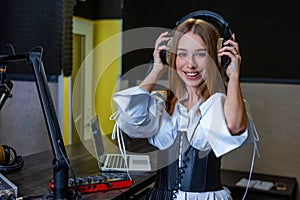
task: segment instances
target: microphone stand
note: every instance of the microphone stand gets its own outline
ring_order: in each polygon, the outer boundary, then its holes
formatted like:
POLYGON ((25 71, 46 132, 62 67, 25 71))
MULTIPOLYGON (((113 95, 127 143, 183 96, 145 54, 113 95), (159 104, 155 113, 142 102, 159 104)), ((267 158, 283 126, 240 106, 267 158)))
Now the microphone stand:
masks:
POLYGON ((21 61, 27 61, 27 63, 32 65, 32 67, 39 96, 41 105, 43 110, 44 117, 47 127, 49 137, 54 157, 52 165, 53 171, 53 179, 54 183, 53 196, 55 200, 70 199, 68 187, 68 165, 69 160, 68 160, 63 140, 58 121, 54 106, 51 95, 43 65, 42 58, 42 53, 38 52, 31 52, 22 55, 2 56, 0 58, 0 64, 6 64, 21 61))

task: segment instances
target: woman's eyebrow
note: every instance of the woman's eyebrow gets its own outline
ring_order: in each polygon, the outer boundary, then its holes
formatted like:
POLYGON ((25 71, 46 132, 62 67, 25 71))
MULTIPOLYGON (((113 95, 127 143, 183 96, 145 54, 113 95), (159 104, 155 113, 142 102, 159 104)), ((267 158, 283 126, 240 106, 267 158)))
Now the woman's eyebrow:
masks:
POLYGON ((196 51, 206 51, 208 49, 204 48, 200 48, 198 49, 194 50, 196 51))
MULTIPOLYGON (((204 48, 200 48, 198 49, 194 50, 196 51, 206 51, 208 49, 204 48)), ((177 51, 187 51, 187 49, 183 48, 178 48, 177 51)))

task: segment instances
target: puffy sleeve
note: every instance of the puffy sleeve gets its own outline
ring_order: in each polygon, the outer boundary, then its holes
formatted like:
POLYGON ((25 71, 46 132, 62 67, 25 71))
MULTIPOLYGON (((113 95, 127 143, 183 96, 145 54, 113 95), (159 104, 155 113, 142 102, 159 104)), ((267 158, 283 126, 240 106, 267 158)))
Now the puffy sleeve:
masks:
POLYGON ((255 142, 255 136, 257 136, 256 130, 249 112, 247 112, 248 118, 248 125, 245 131, 238 135, 232 135, 227 127, 223 106, 224 106, 225 96, 224 94, 215 94, 204 103, 200 107, 202 118, 200 122, 202 128, 206 134, 206 138, 215 154, 218 157, 223 155, 247 143, 255 142))
POLYGON ((156 94, 152 94, 137 86, 120 91, 113 96, 113 100, 116 106, 117 106, 118 116, 116 120, 117 125, 128 135, 132 137, 144 138, 153 136, 159 131, 160 127, 160 122, 165 111, 164 107, 165 107, 164 99, 156 94))

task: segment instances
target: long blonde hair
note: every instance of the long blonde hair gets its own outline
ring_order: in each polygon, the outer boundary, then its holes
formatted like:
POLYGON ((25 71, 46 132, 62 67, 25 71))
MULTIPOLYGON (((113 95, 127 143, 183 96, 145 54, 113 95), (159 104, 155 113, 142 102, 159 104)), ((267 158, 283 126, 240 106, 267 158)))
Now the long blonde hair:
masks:
POLYGON ((203 87, 202 91, 202 95, 205 101, 210 96, 215 86, 216 78, 216 73, 217 73, 215 65, 218 66, 219 71, 222 72, 218 63, 217 48, 218 40, 220 37, 218 30, 211 24, 203 20, 199 19, 189 19, 176 27, 172 41, 170 52, 170 56, 169 63, 170 67, 169 74, 169 88, 167 92, 166 105, 166 111, 171 115, 174 111, 175 105, 178 100, 182 96, 185 91, 185 85, 178 76, 176 70, 176 61, 178 44, 181 37, 186 33, 191 32, 200 36, 204 42, 207 51, 211 59, 209 63, 208 77, 205 81, 204 89, 203 87))

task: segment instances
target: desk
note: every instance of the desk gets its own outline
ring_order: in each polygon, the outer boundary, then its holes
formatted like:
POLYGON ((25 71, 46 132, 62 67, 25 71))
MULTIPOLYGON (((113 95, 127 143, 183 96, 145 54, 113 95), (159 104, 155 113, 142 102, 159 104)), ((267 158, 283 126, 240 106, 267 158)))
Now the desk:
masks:
MULTIPOLYGON (((5 176, 10 180, 18 187, 19 196, 30 195, 40 195, 49 193, 49 182, 52 178, 52 162, 53 156, 52 151, 45 151, 47 152, 38 153, 33 155, 27 156, 23 158, 25 164, 21 171, 5 176)), ((81 195, 88 200, 101 199, 105 200, 112 199, 116 200, 133 199, 132 195, 144 189, 154 182, 156 172, 132 172, 131 175, 134 181, 133 185, 129 188, 126 188, 86 194, 81 195)), ((254 173, 251 179, 257 179, 276 182, 286 182, 288 190, 284 191, 280 191, 273 189, 269 191, 264 191, 252 189, 249 189, 246 200, 255 200, 259 199, 270 200, 292 200, 296 199, 296 194, 297 182, 295 178, 281 177, 254 173)), ((100 173, 96 159, 92 157, 81 143, 70 145, 65 147, 72 167, 77 177, 85 177, 89 175, 95 175, 100 173)), ((242 172, 226 170, 221 170, 221 176, 223 184, 231 190, 233 199, 240 199, 245 192, 245 188, 235 186, 234 184, 242 178, 248 177, 249 173, 247 172, 242 172)), ((137 144, 129 143, 129 146, 136 147, 141 151, 150 147, 137 138, 137 144)))
MULTIPOLYGON (((298 185, 296 178, 279 176, 270 175, 255 173, 253 173, 251 180, 256 180, 256 179, 275 183, 276 182, 281 182, 286 184, 286 190, 278 190, 274 187, 267 191, 249 188, 247 195, 246 200, 258 200, 256 199, 263 200, 296 200, 297 190, 298 185)), ((221 175, 222 183, 231 191, 233 199, 242 199, 246 188, 236 186, 235 184, 242 178, 246 178, 249 176, 249 172, 244 172, 228 170, 221 170, 221 175)))
MULTIPOLYGON (((53 156, 52 151, 47 151, 24 157, 24 166, 21 171, 11 174, 5 176, 14 183, 18 188, 19 196, 30 195, 40 195, 49 193, 49 182, 53 176, 52 164, 53 156)), ((155 179, 155 172, 132 172, 131 175, 133 179, 133 184, 131 187, 127 188, 91 193, 81 195, 86 199, 104 199, 102 200, 111 199, 129 199, 130 196, 141 190, 151 184, 155 179)), ((75 144, 66 146, 66 151, 72 167, 77 177, 85 177, 89 175, 95 175, 99 174, 99 170, 98 165, 96 159, 92 156, 88 152, 80 142, 75 144)))

